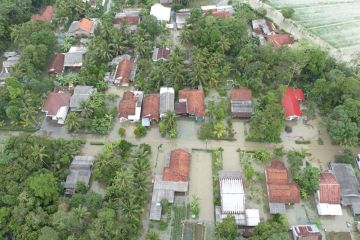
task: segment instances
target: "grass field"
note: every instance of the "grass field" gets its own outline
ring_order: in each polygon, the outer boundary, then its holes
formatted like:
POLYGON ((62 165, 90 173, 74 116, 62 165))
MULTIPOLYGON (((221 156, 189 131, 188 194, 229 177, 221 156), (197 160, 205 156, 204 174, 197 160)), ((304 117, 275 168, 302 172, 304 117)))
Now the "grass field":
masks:
POLYGON ((269 0, 266 2, 278 9, 286 7, 290 7, 294 9, 295 13, 292 19, 305 27, 315 34, 319 36, 336 48, 351 51, 360 51, 360 0, 269 0))

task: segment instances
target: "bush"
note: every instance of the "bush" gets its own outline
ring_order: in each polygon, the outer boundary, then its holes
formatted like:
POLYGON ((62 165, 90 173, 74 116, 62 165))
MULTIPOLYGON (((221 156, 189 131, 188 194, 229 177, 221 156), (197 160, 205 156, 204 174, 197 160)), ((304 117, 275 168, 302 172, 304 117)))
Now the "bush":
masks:
POLYGON ((76 208, 85 203, 85 197, 84 195, 79 193, 75 193, 71 198, 70 203, 71 208, 76 208))
POLYGON ((76 186, 76 193, 80 193, 84 194, 86 193, 88 188, 86 184, 83 182, 81 181, 77 183, 76 186))
POLYGON ((283 8, 281 11, 282 15, 286 18, 291 18, 293 16, 294 12, 295 12, 293 8, 286 7, 288 8, 283 8))
POLYGON ((343 150, 343 154, 335 156, 335 162, 338 163, 342 163, 351 164, 354 168, 355 164, 355 157, 351 149, 346 148, 346 149, 343 150))
POLYGON ((212 139, 213 137, 213 124, 209 123, 205 123, 201 125, 199 132, 199 139, 201 140, 212 139))
POLYGON ((138 123, 137 127, 135 128, 134 133, 137 138, 140 138, 146 136, 147 132, 147 128, 142 126, 141 123, 138 123))
POLYGON ((119 128, 118 132, 120 136, 121 137, 125 137, 126 135, 126 129, 124 128, 119 128))

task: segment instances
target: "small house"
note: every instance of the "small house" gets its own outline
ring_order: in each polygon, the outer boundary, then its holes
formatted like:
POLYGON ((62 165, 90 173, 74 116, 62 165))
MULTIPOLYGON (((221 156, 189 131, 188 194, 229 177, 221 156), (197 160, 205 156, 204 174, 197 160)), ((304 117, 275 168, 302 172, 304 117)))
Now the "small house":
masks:
POLYGON ((137 27, 140 23, 140 15, 141 9, 139 8, 129 8, 125 9, 121 12, 116 14, 113 20, 113 26, 116 28, 120 29, 120 27, 126 25, 131 32, 135 32, 137 28, 137 27))
POLYGON ((0 83, 1 85, 5 83, 5 79, 11 75, 12 70, 18 62, 20 59, 20 55, 16 52, 6 52, 5 51, 4 56, 6 59, 6 60, 2 62, 2 69, 0 73, 0 83))
POLYGON ((160 118, 159 106, 160 104, 160 99, 159 95, 155 94, 150 94, 152 95, 146 95, 143 100, 142 113, 142 125, 145 126, 150 126, 150 124, 154 122, 158 122, 160 118))
POLYGON ((58 124, 64 124, 66 119, 67 113, 68 113, 71 95, 70 93, 60 92, 51 92, 47 97, 43 107, 43 112, 47 113, 46 114, 46 117, 50 117, 53 121, 57 121, 58 124))
POLYGON ((294 37, 288 34, 276 34, 272 35, 268 35, 266 38, 267 42, 268 42, 274 46, 278 48, 278 47, 285 46, 289 46, 295 43, 295 41, 294 37))
POLYGON ((171 8, 169 7, 165 7, 162 5, 158 3, 152 6, 150 10, 150 15, 151 15, 157 18, 158 21, 163 22, 169 23, 171 18, 171 8))
POLYGON ((322 240, 322 236, 320 231, 316 225, 295 225, 297 226, 292 226, 291 229, 292 235, 294 240, 322 240))
POLYGON ((174 111, 174 107, 175 93, 174 89, 170 87, 161 87, 160 90, 160 118, 164 117, 168 111, 174 111))
POLYGON ((91 156, 75 156, 69 167, 70 173, 67 177, 64 185, 65 191, 65 195, 67 196, 71 196, 75 193, 77 184, 82 181, 87 187, 88 185, 89 187, 92 170, 93 164, 95 160, 95 157, 91 156))
POLYGON ((235 89, 232 89, 230 93, 231 109, 231 113, 233 118, 250 118, 252 113, 253 108, 252 107, 252 92, 250 89, 243 87, 235 89))
POLYGON ((166 199, 169 203, 173 203, 175 198, 175 193, 180 193, 185 194, 188 190, 188 185, 190 168, 190 164, 191 154, 183 149, 176 149, 170 152, 170 156, 169 165, 163 169, 163 174, 159 174, 155 175, 154 184, 151 203, 150 210, 150 220, 161 220, 161 215, 162 207, 160 203, 162 199, 166 199))
POLYGON ((34 21, 42 21, 46 22, 51 23, 51 22, 53 18, 54 12, 55 14, 55 9, 51 6, 46 6, 41 13, 42 14, 38 14, 32 15, 31 20, 34 21))
POLYGON ((62 73, 64 69, 65 54, 61 53, 56 53, 52 58, 50 62, 50 64, 48 68, 48 74, 52 76, 56 76, 62 73))
POLYGON ((289 183, 288 176, 288 172, 283 161, 277 160, 272 160, 271 165, 266 167, 265 173, 267 189, 267 193, 270 211, 271 215, 272 214, 284 213, 286 211, 285 204, 292 204, 300 202, 300 190, 297 184, 293 183, 289 183))
POLYGON ((302 117, 302 113, 300 107, 300 101, 304 101, 304 95, 303 91, 299 88, 295 89, 290 87, 288 87, 285 92, 284 96, 282 100, 282 104, 285 114, 286 121, 287 120, 292 120, 297 119, 302 117))
POLYGON ((130 55, 125 54, 122 60, 120 60, 116 67, 116 69, 114 75, 114 79, 113 81, 115 85, 120 86, 126 87, 134 80, 136 72, 136 65, 135 61, 131 59, 130 55))
POLYGON ((252 20, 252 22, 253 36, 257 36, 259 39, 260 45, 264 45, 267 43, 266 36, 276 34, 276 30, 277 32, 275 25, 271 22, 264 19, 255 19, 257 20, 252 20))
POLYGON ((82 66, 85 55, 87 51, 86 47, 80 47, 74 46, 70 48, 70 49, 66 54, 65 52, 64 63, 64 71, 67 72, 79 72, 82 66))
POLYGON ((335 175, 329 172, 321 172, 319 178, 320 176, 319 183, 319 189, 316 193, 316 197, 318 214, 321 215, 342 215, 342 211, 340 203, 340 185, 336 179, 335 175))
POLYGON ((97 89, 91 86, 80 85, 76 85, 78 86, 75 86, 73 94, 71 97, 70 102, 70 110, 73 111, 82 111, 81 104, 81 102, 88 101, 90 100, 91 95, 97 92, 97 89))
POLYGON ((230 16, 234 13, 234 10, 232 6, 230 5, 225 5, 219 6, 214 5, 210 5, 206 6, 201 6, 201 9, 205 15, 206 14, 210 13, 213 16, 217 18, 224 19, 230 16))
POLYGON ((121 122, 127 121, 136 122, 140 121, 141 115, 142 106, 143 98, 143 92, 141 91, 127 91, 123 94, 123 98, 120 100, 119 105, 119 112, 118 116, 121 122))
POLYGON ((175 106, 175 110, 178 115, 187 115, 194 116, 197 122, 203 122, 205 119, 205 98, 204 93, 202 89, 184 89, 186 90, 181 90, 178 92, 179 96, 179 101, 175 106))
POLYGON ((215 206, 216 217, 216 221, 219 222, 228 216, 234 216, 236 221, 237 225, 252 226, 256 226, 260 221, 259 209, 245 209, 245 199, 246 199, 241 176, 241 173, 236 171, 219 171, 219 182, 221 202, 221 206, 215 206))
POLYGON ((88 37, 94 35, 95 30, 98 24, 98 20, 96 19, 89 19, 83 18, 79 21, 73 21, 71 24, 67 33, 67 36, 76 36, 80 37, 81 36, 86 36, 88 37))
POLYGON ((335 163, 330 163, 330 172, 333 173, 336 179, 340 183, 340 188, 341 204, 344 206, 350 206, 354 215, 356 214, 360 214, 360 185, 353 168, 351 164, 335 163))
POLYGON ((162 60, 165 61, 168 59, 170 52, 170 48, 166 47, 158 47, 160 48, 155 47, 153 51, 152 59, 154 62, 162 60))
POLYGON ((188 18, 190 17, 191 13, 191 9, 180 9, 180 10, 176 12, 176 25, 177 29, 182 29, 186 24, 188 18))

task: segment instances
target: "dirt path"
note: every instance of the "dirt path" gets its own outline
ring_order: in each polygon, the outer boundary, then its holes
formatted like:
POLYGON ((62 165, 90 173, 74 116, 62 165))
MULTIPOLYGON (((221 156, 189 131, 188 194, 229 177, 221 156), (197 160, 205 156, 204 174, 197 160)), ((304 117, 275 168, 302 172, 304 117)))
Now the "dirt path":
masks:
POLYGON ((213 191, 212 186, 212 178, 211 159, 211 154, 204 151, 192 151, 192 155, 190 171, 190 178, 189 191, 190 201, 193 194, 199 198, 200 205, 200 209, 199 220, 204 220, 204 221, 213 223, 214 221, 213 191))

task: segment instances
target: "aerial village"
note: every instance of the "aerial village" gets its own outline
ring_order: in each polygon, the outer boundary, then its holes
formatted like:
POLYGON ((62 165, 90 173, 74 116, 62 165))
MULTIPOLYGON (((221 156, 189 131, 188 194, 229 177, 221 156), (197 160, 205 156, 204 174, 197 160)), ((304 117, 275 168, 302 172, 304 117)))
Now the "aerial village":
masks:
POLYGON ((284 240, 360 239, 360 119, 360 101, 355 89, 359 89, 360 81, 354 70, 337 63, 320 49, 285 32, 262 11, 238 2, 177 2, 170 0, 129 2, 114 0, 86 1, 87 0, 41 1, 28 20, 13 27, 10 44, 0 50, 3 56, 0 77, 0 115, 1 165, 0 236, 6 239, 142 239, 150 240, 265 239, 284 240))

